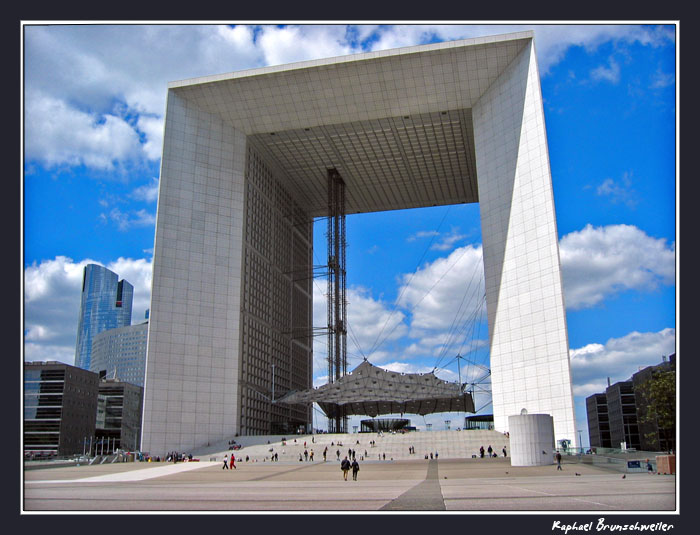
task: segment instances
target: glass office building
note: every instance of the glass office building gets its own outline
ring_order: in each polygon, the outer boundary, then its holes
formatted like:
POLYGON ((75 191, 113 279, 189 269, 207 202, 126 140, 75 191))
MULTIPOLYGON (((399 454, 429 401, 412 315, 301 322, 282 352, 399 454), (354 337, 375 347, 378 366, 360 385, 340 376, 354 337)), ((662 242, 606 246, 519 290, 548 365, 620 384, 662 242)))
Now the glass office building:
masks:
POLYGON ((133 286, 125 280, 119 280, 119 276, 103 266, 88 263, 84 268, 80 311, 76 347, 75 366, 86 370, 90 370, 92 343, 95 335, 104 331, 130 325, 131 321, 133 294, 133 286))
POLYGON ((127 326, 102 332, 95 335, 93 340, 90 370, 96 373, 105 372, 106 377, 144 387, 146 355, 148 334, 148 321, 140 324, 127 326))

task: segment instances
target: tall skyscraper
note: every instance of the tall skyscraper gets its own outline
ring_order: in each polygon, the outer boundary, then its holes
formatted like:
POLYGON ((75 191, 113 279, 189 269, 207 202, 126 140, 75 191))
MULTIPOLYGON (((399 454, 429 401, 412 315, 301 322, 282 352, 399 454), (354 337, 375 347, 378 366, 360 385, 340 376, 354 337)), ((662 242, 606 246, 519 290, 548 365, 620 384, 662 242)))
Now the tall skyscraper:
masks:
POLYGON ((97 334, 107 330, 127 326, 131 324, 133 293, 133 287, 127 280, 119 280, 119 276, 103 266, 93 264, 89 264, 84 267, 81 302, 76 347, 75 366, 86 370, 90 370, 91 354, 93 337, 97 334))

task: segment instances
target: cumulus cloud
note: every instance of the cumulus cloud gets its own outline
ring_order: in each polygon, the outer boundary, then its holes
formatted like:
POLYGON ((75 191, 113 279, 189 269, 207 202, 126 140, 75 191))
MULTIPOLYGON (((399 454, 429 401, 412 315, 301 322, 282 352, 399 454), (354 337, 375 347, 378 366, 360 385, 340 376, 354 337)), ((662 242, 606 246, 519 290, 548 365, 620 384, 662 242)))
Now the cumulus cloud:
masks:
POLYGON ((482 255, 481 246, 468 245, 454 250, 446 257, 439 258, 419 269, 414 274, 403 274, 399 302, 403 308, 411 311, 411 335, 416 337, 437 329, 449 329, 457 317, 467 318, 477 313, 477 309, 481 303, 484 292, 482 255))
POLYGON ((141 151, 138 135, 130 125, 122 118, 109 113, 100 115, 79 110, 70 106, 66 102, 47 95, 32 92, 31 105, 26 106, 25 123, 25 153, 28 160, 41 160, 49 167, 62 165, 77 166, 82 165, 102 170, 112 170, 131 160, 138 159, 141 151))
MULTIPOLYGON (((544 76, 573 45, 594 51, 603 42, 632 43, 654 46, 674 41, 673 27, 628 25, 398 25, 236 25, 112 25, 81 25, 28 25, 24 27, 26 139, 27 158, 45 166, 82 165, 99 169, 110 169, 118 159, 123 166, 129 162, 156 161, 161 154, 163 123, 168 82, 271 65, 428 43, 533 29, 536 36, 539 67, 544 76)), ((619 66, 613 61, 596 72, 596 76, 612 79, 619 74, 619 66)))
POLYGON ((608 376, 611 384, 628 379, 641 368, 661 363, 663 356, 668 356, 675 352, 676 333, 674 328, 667 328, 657 332, 632 332, 620 338, 612 338, 603 344, 599 343, 593 343, 570 351, 572 378, 575 396, 586 397, 594 393, 605 391, 608 376))
MULTIPOLYGON (((89 263, 103 264, 87 259, 77 262, 63 256, 59 256, 52 260, 47 260, 27 266, 24 273, 24 358, 29 361, 38 360, 56 360, 70 364, 74 363, 83 270, 84 266, 89 263)), ((150 302, 151 262, 145 259, 119 259, 104 266, 134 285, 134 300, 132 310, 132 323, 142 322, 150 302)))
MULTIPOLYGON (((392 358, 395 354, 386 350, 386 345, 405 336, 408 328, 405 322, 405 315, 399 311, 392 311, 389 305, 373 297, 368 290, 360 287, 346 289, 348 333, 347 342, 348 366, 351 370, 365 358, 376 364, 383 362, 388 358, 392 358)), ((324 285, 321 289, 321 284, 314 284, 314 326, 321 329, 327 327, 327 299, 324 285)), ((327 370, 327 342, 325 336, 317 336, 314 340, 314 370, 327 370)))
POLYGON ((675 242, 668 244, 666 240, 651 237, 637 227, 629 225, 613 225, 602 227, 594 227, 589 224, 583 230, 573 232, 563 237, 560 242, 560 254, 564 286, 565 300, 567 307, 574 310, 595 306, 607 298, 627 290, 653 291, 662 285, 672 285, 675 280, 675 242))
POLYGON ((160 159, 167 83, 171 81, 260 66, 264 55, 254 46, 252 28, 229 29, 225 27, 200 25, 51 25, 25 27, 25 137, 27 159, 49 167, 61 165, 82 165, 98 169, 111 169, 117 159, 122 165, 160 159))
MULTIPOLYGON (((447 351, 455 354, 466 348, 474 352, 487 346, 488 328, 486 324, 482 254, 480 246, 469 245, 455 249, 449 254, 424 265, 414 273, 401 275, 397 307, 372 299, 367 290, 354 289, 348 290, 348 320, 353 332, 349 333, 348 350, 357 360, 373 347, 372 363, 385 362, 396 359, 438 358, 447 351), (408 343, 394 349, 385 343, 403 336, 408 343)), ((570 311, 598 306, 607 299, 626 291, 651 292, 663 285, 673 285, 675 275, 675 245, 649 236, 637 227, 626 225, 614 225, 595 228, 589 225, 583 229, 564 236, 559 244, 566 305, 570 311)), ((322 290, 315 292, 315 326, 325 326, 326 302, 322 290)), ((317 355, 326 353, 325 340, 316 346, 317 355)))

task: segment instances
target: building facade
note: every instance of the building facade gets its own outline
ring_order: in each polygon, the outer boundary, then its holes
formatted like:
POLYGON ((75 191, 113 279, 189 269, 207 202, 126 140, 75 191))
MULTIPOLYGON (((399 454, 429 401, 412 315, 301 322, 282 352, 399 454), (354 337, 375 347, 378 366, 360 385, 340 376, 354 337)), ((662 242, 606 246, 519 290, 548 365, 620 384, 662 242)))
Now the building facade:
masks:
POLYGON ((608 414, 607 396, 603 393, 597 393, 586 398, 587 419, 588 423, 590 446, 592 447, 613 448, 610 433, 610 424, 608 414))
POLYGON ((626 448, 635 449, 641 449, 641 444, 637 419, 634 389, 632 380, 618 382, 610 386, 606 390, 606 396, 610 429, 610 438, 612 447, 619 448, 624 443, 626 448))
POLYGON ((100 381, 97 396, 97 407, 95 429, 94 434, 97 440, 107 440, 111 450, 118 449, 129 451, 138 451, 140 447, 140 437, 142 414, 143 388, 133 384, 112 379, 105 378, 100 381))
POLYGON ((664 372, 671 372, 675 375, 675 353, 658 365, 649 366, 633 374, 632 378, 635 394, 635 400, 641 448, 646 451, 668 451, 675 450, 675 427, 665 427, 658 424, 658 418, 647 418, 647 414, 650 413, 648 395, 645 388, 645 383, 651 380, 658 374, 664 372))
POLYGON ((59 362, 24 362, 24 416, 23 423, 25 456, 60 456, 83 453, 86 439, 93 436, 95 429, 98 385, 99 379, 97 374, 59 362))
POLYGON ((125 280, 120 280, 117 274, 102 266, 94 264, 84 266, 75 359, 74 365, 85 370, 90 370, 92 346, 94 336, 104 331, 130 325, 131 321, 133 294, 133 286, 125 280))
POLYGON ((90 366, 90 370, 96 373, 105 372, 106 377, 113 378, 142 387, 144 386, 146 357, 148 334, 148 321, 140 324, 126 326, 104 331, 95 335, 93 339, 90 366))
POLYGON ((526 411, 552 414, 556 437, 577 443, 566 321, 546 133, 533 32, 520 33, 373 52, 169 83, 157 215, 144 406, 143 447, 152 452, 183 451, 240 434, 268 433, 275 427, 311 424, 310 407, 284 409, 272 402, 272 391, 312 388, 312 221, 328 214, 327 171, 335 168, 345 183, 345 214, 480 202, 490 346, 494 428, 507 432, 508 416, 526 411))
MULTIPOLYGON (((586 399, 587 414, 590 442, 591 447, 619 448, 624 441, 627 447, 646 451, 669 451, 675 449, 675 425, 668 428, 660 427, 657 419, 645 417, 650 410, 645 383, 661 372, 672 372, 675 379, 675 353, 660 364, 646 367, 633 374, 631 378, 611 385, 609 380, 605 393, 596 393, 586 399)), ((675 399, 671 403, 675 410, 675 399)))

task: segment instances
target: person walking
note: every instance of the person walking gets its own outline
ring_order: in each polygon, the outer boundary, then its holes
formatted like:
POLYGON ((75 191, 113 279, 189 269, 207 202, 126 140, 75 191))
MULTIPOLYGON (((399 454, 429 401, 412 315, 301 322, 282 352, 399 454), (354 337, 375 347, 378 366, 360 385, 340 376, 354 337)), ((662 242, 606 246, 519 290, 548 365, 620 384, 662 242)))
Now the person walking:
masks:
POLYGON ((351 467, 351 465, 349 461, 347 455, 341 462, 341 469, 343 473, 344 480, 347 481, 347 474, 351 467))
POLYGON ((563 470, 561 464, 562 457, 560 452, 557 452, 556 455, 557 466, 557 470, 563 470))
POLYGON ((507 453, 506 448, 504 445, 502 452, 503 452, 503 456, 506 457, 507 457, 507 453))
POLYGON ((230 468, 233 469, 237 469, 236 465, 235 464, 235 457, 233 453, 230 456, 230 468))
POLYGON ((484 457, 484 453, 485 451, 483 445, 480 448, 480 457, 482 458, 484 457))
POLYGON ((360 469, 359 464, 356 459, 353 459, 353 461, 351 465, 352 471, 353 480, 357 482, 357 473, 358 473, 360 469))
POLYGON ((488 456, 491 457, 492 457, 492 454, 493 450, 490 444, 487 449, 488 453, 488 456))
POLYGON ((223 462, 222 470, 223 469, 229 469, 228 463, 227 459, 228 459, 227 455, 224 455, 223 462))

